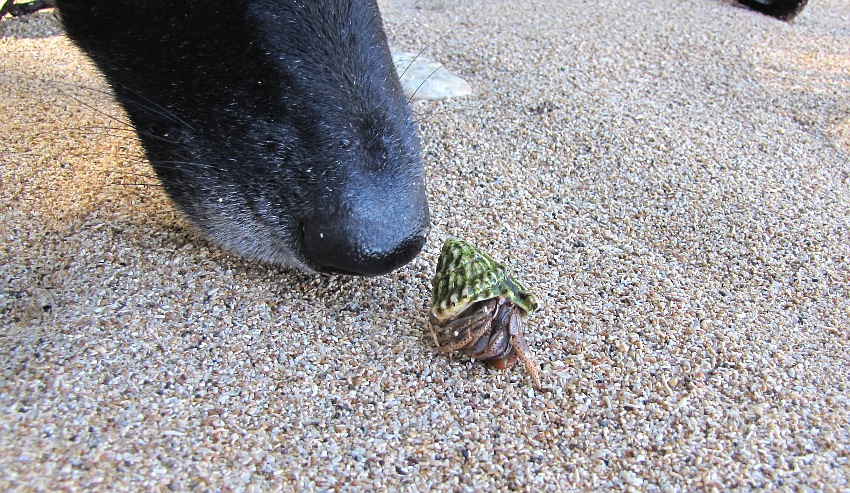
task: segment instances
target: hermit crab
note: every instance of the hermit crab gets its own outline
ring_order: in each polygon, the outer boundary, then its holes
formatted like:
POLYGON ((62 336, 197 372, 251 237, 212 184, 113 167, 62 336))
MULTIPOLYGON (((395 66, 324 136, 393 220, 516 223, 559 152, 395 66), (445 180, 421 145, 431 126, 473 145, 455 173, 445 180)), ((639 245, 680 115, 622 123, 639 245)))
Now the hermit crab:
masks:
POLYGON ((523 321, 538 309, 538 302, 521 283, 511 276, 506 266, 496 261, 489 255, 465 241, 450 237, 443 246, 432 285, 433 301, 429 316, 435 341, 441 353, 461 351, 473 359, 484 361, 496 369, 510 368, 519 358, 530 375, 535 388, 541 388, 540 378, 529 348, 524 338, 523 321))

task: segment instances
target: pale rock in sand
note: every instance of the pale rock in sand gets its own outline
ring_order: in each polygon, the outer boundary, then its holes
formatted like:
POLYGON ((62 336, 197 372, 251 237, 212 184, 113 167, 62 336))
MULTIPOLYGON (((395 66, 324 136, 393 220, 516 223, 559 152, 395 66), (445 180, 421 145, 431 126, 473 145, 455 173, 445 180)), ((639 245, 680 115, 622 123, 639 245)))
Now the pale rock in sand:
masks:
POLYGON ((428 59, 417 53, 392 51, 392 56, 406 97, 416 100, 440 100, 467 96, 472 94, 471 86, 463 79, 452 73, 440 63, 428 59))

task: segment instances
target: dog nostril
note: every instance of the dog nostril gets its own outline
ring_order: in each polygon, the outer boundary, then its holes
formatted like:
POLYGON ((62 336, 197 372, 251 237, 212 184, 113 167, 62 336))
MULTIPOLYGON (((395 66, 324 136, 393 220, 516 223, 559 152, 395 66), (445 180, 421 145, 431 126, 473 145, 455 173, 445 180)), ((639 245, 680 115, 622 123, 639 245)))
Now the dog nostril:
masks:
POLYGON ((318 228, 304 227, 304 245, 306 256, 322 272, 369 276, 379 276, 390 272, 412 260, 422 249, 426 241, 427 224, 422 227, 415 227, 406 235, 401 234, 393 235, 381 230, 359 229, 355 231, 344 227, 331 228, 325 227, 318 228))
POLYGON ((318 271, 367 276, 376 276, 386 274, 411 261, 421 250, 425 244, 430 223, 428 206, 424 187, 415 182, 391 183, 378 186, 375 179, 365 179, 363 175, 354 174, 348 186, 357 193, 340 192, 337 206, 318 211, 311 217, 305 217, 302 223, 304 253, 307 261, 318 271))

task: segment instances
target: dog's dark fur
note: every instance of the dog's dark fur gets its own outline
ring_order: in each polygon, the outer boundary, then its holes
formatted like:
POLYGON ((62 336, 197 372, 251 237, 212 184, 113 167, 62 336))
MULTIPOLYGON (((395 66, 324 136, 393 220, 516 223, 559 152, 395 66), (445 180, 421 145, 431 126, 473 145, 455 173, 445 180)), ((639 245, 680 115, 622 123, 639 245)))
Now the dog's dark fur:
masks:
POLYGON ((412 259, 424 245, 429 223, 423 168, 415 129, 392 62, 378 8, 374 0, 57 0, 60 15, 69 35, 100 67, 126 111, 165 190, 185 215, 207 235, 240 254, 307 270, 372 275, 387 273, 412 259))

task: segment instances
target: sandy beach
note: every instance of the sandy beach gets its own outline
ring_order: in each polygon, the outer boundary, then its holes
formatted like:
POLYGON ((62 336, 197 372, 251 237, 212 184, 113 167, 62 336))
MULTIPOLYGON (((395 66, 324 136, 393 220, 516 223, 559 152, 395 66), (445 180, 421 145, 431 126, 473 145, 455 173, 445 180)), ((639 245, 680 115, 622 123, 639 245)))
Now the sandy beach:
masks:
POLYGON ((845 0, 813 0, 793 23, 777 21, 723 0, 556 1, 386 0, 380 2, 391 45, 438 60, 470 83, 475 94, 457 100, 413 103, 423 147, 432 217, 428 246, 412 263, 384 277, 313 276, 236 257, 202 238, 177 212, 160 188, 101 76, 63 34, 53 12, 0 22, 0 489, 7 491, 806 491, 850 490, 850 4, 845 0), (509 266, 540 300, 543 308, 527 322, 526 338, 539 366, 543 390, 534 390, 521 367, 499 372, 463 356, 438 354, 428 324, 431 282, 440 247, 447 236, 466 238, 509 266))

